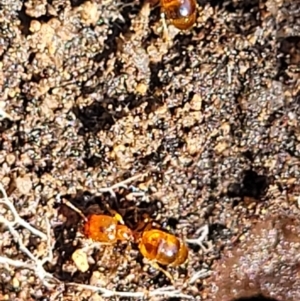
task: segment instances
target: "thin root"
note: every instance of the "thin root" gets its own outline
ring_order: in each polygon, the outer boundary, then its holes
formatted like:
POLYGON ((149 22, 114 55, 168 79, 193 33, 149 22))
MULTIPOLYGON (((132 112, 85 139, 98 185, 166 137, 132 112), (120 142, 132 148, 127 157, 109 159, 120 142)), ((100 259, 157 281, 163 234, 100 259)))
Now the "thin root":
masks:
POLYGON ((198 279, 202 279, 208 277, 210 274, 211 276, 211 271, 205 270, 207 269, 203 269, 193 274, 190 279, 188 283, 191 284, 195 283, 198 279))
POLYGON ((75 283, 69 283, 66 285, 72 286, 76 289, 80 288, 81 289, 85 289, 91 291, 100 293, 102 297, 110 297, 117 296, 121 297, 142 298, 164 296, 171 298, 171 297, 176 298, 194 299, 192 296, 185 294, 181 293, 181 291, 171 286, 160 288, 152 291, 138 292, 126 292, 109 290, 104 288, 95 286, 75 283))
POLYGON ((147 173, 143 173, 145 174, 141 174, 133 176, 125 180, 115 184, 110 187, 102 188, 99 189, 99 192, 102 193, 109 192, 116 200, 116 195, 114 191, 116 189, 121 188, 128 189, 128 188, 127 184, 136 180, 147 175, 147 173))
POLYGON ((0 182, 0 190, 3 196, 3 199, 0 199, 0 203, 8 207, 12 213, 15 221, 8 221, 4 216, 0 216, 0 223, 6 226, 6 227, 12 236, 15 242, 18 246, 20 251, 21 251, 30 259, 29 262, 22 261, 16 260, 11 259, 4 256, 0 256, 0 263, 7 267, 10 266, 14 266, 20 268, 29 269, 34 271, 36 275, 42 282, 46 287, 51 288, 53 287, 53 284, 48 281, 50 280, 57 283, 60 282, 53 276, 50 273, 46 272, 43 266, 46 262, 51 261, 53 257, 53 252, 52 254, 53 247, 51 243, 50 229, 50 222, 46 217, 47 235, 32 226, 20 217, 16 209, 13 204, 8 198, 7 193, 0 182), (33 253, 26 247, 22 240, 21 236, 18 231, 14 228, 16 224, 22 226, 28 230, 33 234, 40 237, 43 240, 47 240, 47 248, 48 254, 45 258, 41 259, 35 257, 33 253))

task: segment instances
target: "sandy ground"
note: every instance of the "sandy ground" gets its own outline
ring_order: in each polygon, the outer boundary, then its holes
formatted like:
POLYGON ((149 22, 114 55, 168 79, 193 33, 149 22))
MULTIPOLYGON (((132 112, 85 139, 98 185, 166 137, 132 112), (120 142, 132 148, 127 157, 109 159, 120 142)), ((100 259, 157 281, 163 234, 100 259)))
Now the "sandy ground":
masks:
MULTIPOLYGON (((169 40, 164 40, 159 7, 152 7, 139 1, 23 0, 0 0, 0 132, 0 183, 4 189, 1 203, 0 278, 0 301, 54 301, 141 300, 180 300, 184 299, 230 301, 259 294, 277 301, 298 301, 300 292, 299 226, 300 180, 300 103, 299 99, 300 19, 299 1, 278 0, 198 1, 198 22, 191 31, 181 32, 169 25, 169 40), (112 246, 100 246, 83 237, 81 217, 62 203, 67 200, 87 215, 95 211, 108 214, 106 205, 120 213, 129 227, 135 228, 147 214, 163 229, 183 239, 195 239, 204 233, 202 246, 190 244, 189 260, 185 265, 167 269, 174 276, 174 284, 144 260, 135 245, 119 243, 112 246)), ((250 300, 272 300, 260 298, 250 300)))

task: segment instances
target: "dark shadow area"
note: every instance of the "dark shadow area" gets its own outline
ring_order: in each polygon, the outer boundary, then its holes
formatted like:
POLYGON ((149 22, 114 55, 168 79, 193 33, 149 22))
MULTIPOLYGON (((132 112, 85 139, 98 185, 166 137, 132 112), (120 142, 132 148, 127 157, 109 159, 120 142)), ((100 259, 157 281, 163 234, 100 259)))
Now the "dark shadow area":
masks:
POLYGON ((228 1, 224 0, 210 0, 212 1, 206 0, 198 0, 198 2, 200 5, 204 5, 208 3, 213 7, 221 7, 225 4, 223 3, 228 3, 228 1))
POLYGON ((299 66, 300 60, 300 49, 299 51, 300 44, 300 36, 291 36, 285 38, 279 39, 279 44, 277 57, 278 71, 274 79, 282 82, 288 85, 291 79, 288 71, 291 66, 299 66))
POLYGON ((271 181, 268 177, 263 175, 259 175, 256 171, 250 170, 248 170, 244 172, 242 180, 240 183, 233 183, 228 186, 227 193, 228 196, 233 198, 234 197, 250 197, 258 200, 264 196, 268 187, 269 186, 271 181))
POLYGON ((79 226, 80 218, 79 214, 72 210, 66 205, 62 204, 59 208, 56 204, 55 208, 58 208, 58 214, 62 215, 66 218, 66 222, 59 225, 54 228, 55 243, 53 252, 57 255, 57 261, 55 265, 52 265, 48 262, 44 267, 47 272, 51 273, 61 281, 72 281, 72 279, 77 279, 74 281, 80 281, 84 283, 90 278, 90 272, 84 273, 80 273, 78 270, 74 275, 72 272, 68 272, 63 269, 63 267, 68 261, 72 260, 72 255, 76 249, 80 247, 79 243, 74 243, 79 226))
POLYGON ((20 130, 20 124, 18 121, 17 125, 17 129, 18 129, 13 137, 14 138, 12 144, 15 149, 19 150, 23 148, 28 141, 27 140, 26 133, 22 130, 20 130))
POLYGON ((151 63, 150 61, 150 66, 151 73, 150 80, 149 91, 153 91, 162 87, 163 86, 160 79, 158 75, 160 70, 162 70, 164 69, 164 65, 162 62, 156 63, 151 63))
POLYGON ((85 0, 70 0, 72 8, 73 7, 77 7, 81 5, 85 2, 87 1, 85 0))
POLYGON ((3 118, 5 119, 1 119, 0 122, 0 132, 1 134, 5 132, 7 130, 13 127, 14 123, 13 121, 7 118, 3 118))
POLYGON ((300 60, 300 36, 291 36, 285 38, 280 41, 279 52, 280 52, 285 55, 288 56, 288 59, 291 64, 299 64, 300 60))
POLYGON ((94 101, 91 105, 81 108, 77 106, 73 107, 73 112, 83 125, 79 130, 79 135, 84 135, 87 133, 96 133, 102 130, 110 130, 111 126, 115 124, 116 121, 126 116, 125 110, 115 110, 113 109, 121 105, 123 108, 127 108, 131 110, 141 105, 142 103, 147 102, 148 104, 146 109, 149 113, 153 111, 161 104, 161 100, 149 96, 140 96, 132 93, 127 95, 125 99, 121 102, 116 98, 109 98, 104 95, 103 100, 101 101, 94 101), (107 109, 108 107, 112 107, 112 110, 107 109))
MULTIPOLYGON (((86 168, 94 167, 92 168, 99 167, 103 164, 107 163, 107 159, 105 156, 106 151, 105 149, 109 147, 104 145, 103 145, 101 141, 92 133, 87 133, 85 136, 84 143, 83 163, 84 161, 86 168), (97 149, 97 155, 95 155, 92 151, 93 149, 97 149)), ((111 150, 111 147, 108 148, 111 150)))
POLYGON ((237 1, 231 0, 233 1, 219 0, 213 0, 208 2, 214 7, 222 7, 226 9, 226 10, 230 12, 234 12, 241 9, 246 13, 251 11, 252 9, 257 8, 258 8, 260 2, 258 1, 260 0, 251 0, 237 1))
POLYGON ((161 147, 158 147, 158 149, 147 155, 140 157, 142 156, 137 155, 137 159, 134 163, 134 165, 137 169, 141 166, 159 166, 164 158, 165 158, 167 154, 165 153, 161 147))
POLYGON ((83 126, 79 130, 79 134, 83 134, 87 132, 97 133, 101 130, 109 130, 111 126, 115 123, 112 113, 107 110, 102 103, 98 102, 94 102, 88 106, 83 108, 75 107, 73 108, 73 112, 78 119, 79 119, 83 126))
POLYGON ((19 12, 18 16, 21 22, 21 27, 20 25, 21 31, 25 36, 28 36, 30 33, 29 29, 30 25, 30 23, 32 20, 32 18, 28 16, 25 12, 25 8, 26 9, 24 2, 22 8, 19 12))

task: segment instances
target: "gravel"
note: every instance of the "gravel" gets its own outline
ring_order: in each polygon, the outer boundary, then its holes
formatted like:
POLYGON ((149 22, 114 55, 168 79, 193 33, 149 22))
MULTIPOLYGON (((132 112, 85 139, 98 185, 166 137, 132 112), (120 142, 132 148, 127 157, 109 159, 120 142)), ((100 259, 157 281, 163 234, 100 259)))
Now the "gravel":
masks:
MULTIPOLYGON (((230 300, 259 294, 279 300, 299 300, 296 294, 289 293, 284 283, 296 283, 299 261, 294 257, 292 262, 280 253, 286 239, 293 247, 289 254, 296 257, 298 240, 290 231, 299 232, 297 221, 299 215, 300 155, 299 51, 300 13, 297 1, 286 0, 248 1, 198 1, 198 20, 192 30, 184 32, 168 26, 169 41, 164 38, 159 8, 135 0, 130 2, 62 0, 42 1, 0 0, 0 7, 0 147, 0 181, 20 218, 47 235, 48 241, 34 235, 22 224, 14 225, 17 233, 13 234, 7 226, 1 227, 0 257, 24 262, 24 266, 2 265, 0 271, 0 300, 74 300, 141 300, 146 291, 150 300, 183 300, 185 296, 199 300, 230 300), (173 284, 160 272, 150 267, 140 255, 135 245, 119 244, 110 247, 91 244, 82 234, 82 218, 64 203, 66 199, 85 214, 97 211, 108 215, 107 206, 119 212, 130 227, 135 228, 145 215, 150 216, 159 226, 183 239, 196 239, 200 228, 208 224, 209 232, 202 246, 190 245, 189 261, 181 267, 168 268, 175 280, 173 284), (274 247, 264 240, 270 255, 269 264, 277 271, 272 282, 261 270, 251 274, 234 268, 228 258, 234 254, 238 265, 248 254, 255 254, 253 240, 261 241, 257 230, 265 227, 272 233, 277 229, 280 242, 274 247), (249 276, 254 277, 254 283, 265 283, 250 292, 239 284, 249 276), (16 234, 37 260, 30 258, 16 242, 16 234), (83 260, 84 272, 79 271, 74 252, 83 260), (277 262, 280 256, 282 265, 290 269, 281 272, 277 262), (225 266, 232 270, 235 282, 227 281, 231 276, 225 266), (27 265, 38 265, 41 260, 43 271, 27 265), (162 293, 162 288, 171 286, 173 290, 162 293), (283 216, 282 223, 271 222, 283 216), (94 291, 95 285, 103 288, 100 292, 94 291), (117 184, 128 179, 125 187, 117 184), (111 190, 103 189, 115 185, 111 190), (41 275, 47 275, 47 282, 41 275)), ((14 214, 1 201, 0 208, 2 219, 11 222, 14 214)))

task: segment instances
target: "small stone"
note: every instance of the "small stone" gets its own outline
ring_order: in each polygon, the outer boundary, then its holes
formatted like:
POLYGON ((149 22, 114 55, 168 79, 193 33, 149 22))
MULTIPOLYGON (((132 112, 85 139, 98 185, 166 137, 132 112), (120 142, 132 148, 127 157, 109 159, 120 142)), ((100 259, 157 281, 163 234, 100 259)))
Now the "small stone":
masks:
POLYGON ((12 154, 7 154, 6 159, 6 161, 10 167, 12 165, 15 163, 16 159, 15 155, 11 153, 12 154))
POLYGON ((18 289, 20 287, 20 283, 18 279, 15 277, 12 279, 12 284, 15 289, 18 289))
POLYGON ((88 260, 86 252, 85 252, 81 249, 77 249, 72 255, 72 259, 74 262, 76 266, 79 271, 84 272, 88 271, 89 267, 88 260))
POLYGON ((148 89, 148 85, 147 85, 144 83, 138 83, 136 89, 137 92, 142 95, 145 95, 148 89))
POLYGON ((98 11, 97 5, 95 2, 87 1, 81 7, 81 16, 84 21, 87 25, 93 25, 97 23, 100 17, 100 11, 98 11))
POLYGON ((25 195, 29 194, 32 189, 32 184, 31 177, 28 175, 23 176, 25 177, 20 177, 16 179, 16 186, 20 193, 24 195, 25 195))
POLYGON ((199 111, 201 110, 202 106, 202 98, 199 94, 195 94, 192 99, 190 105, 192 110, 199 111))
POLYGON ((33 33, 37 32, 39 31, 41 27, 41 23, 40 22, 36 20, 32 20, 30 24, 29 30, 33 33))
POLYGON ((214 148, 217 154, 222 154, 227 148, 228 150, 228 145, 225 141, 221 141, 214 147, 216 148, 214 148))

